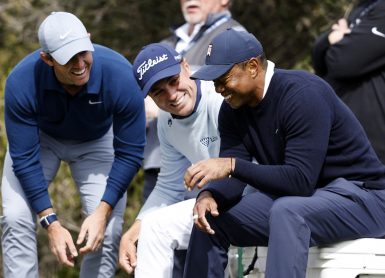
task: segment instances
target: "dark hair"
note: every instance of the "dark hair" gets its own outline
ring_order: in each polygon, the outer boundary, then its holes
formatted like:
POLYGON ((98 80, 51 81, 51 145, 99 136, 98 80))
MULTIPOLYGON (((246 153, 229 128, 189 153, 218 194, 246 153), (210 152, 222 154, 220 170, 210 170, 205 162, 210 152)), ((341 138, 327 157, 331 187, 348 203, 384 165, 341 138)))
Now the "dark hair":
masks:
POLYGON ((44 51, 45 56, 49 59, 51 60, 54 58, 50 55, 52 54, 48 54, 50 53, 44 51))
MULTIPOLYGON (((255 58, 259 60, 262 64, 262 67, 265 71, 267 68, 267 60, 265 54, 266 53, 262 53, 262 54, 256 57, 255 58)), ((247 64, 250 59, 247 60, 239 63, 238 62, 238 66, 242 68, 243 69, 245 69, 247 64)))
POLYGON ((267 60, 265 53, 263 53, 257 57, 259 59, 262 64, 263 69, 266 70, 267 68, 267 63, 268 65, 267 60))

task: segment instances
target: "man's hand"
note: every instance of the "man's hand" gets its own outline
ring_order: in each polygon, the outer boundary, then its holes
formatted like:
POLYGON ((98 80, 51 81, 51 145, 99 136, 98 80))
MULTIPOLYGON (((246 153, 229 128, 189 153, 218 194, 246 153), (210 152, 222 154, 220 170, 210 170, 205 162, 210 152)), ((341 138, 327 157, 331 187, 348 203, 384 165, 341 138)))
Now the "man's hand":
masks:
POLYGON ((60 221, 55 221, 49 225, 47 229, 49 242, 51 251, 56 257, 59 262, 60 263, 66 266, 73 267, 74 265, 74 260, 78 255, 76 248, 72 239, 71 235, 68 230, 61 226, 60 221))
POLYGON ((351 31, 351 29, 349 29, 346 19, 342 18, 343 19, 339 19, 337 23, 333 24, 331 29, 332 29, 328 37, 329 43, 332 45, 336 43, 337 43, 343 39, 345 35, 350 33, 351 31))
POLYGON ((121 268, 129 274, 133 273, 136 266, 137 260, 137 251, 136 244, 138 240, 141 225, 141 221, 137 219, 134 223, 121 238, 119 252, 119 263, 121 268))
POLYGON ((85 254, 91 252, 97 251, 102 245, 105 233, 105 231, 108 219, 112 211, 112 207, 107 203, 102 201, 95 211, 85 219, 81 227, 79 235, 76 243, 79 245, 83 244, 85 240, 86 242, 85 246, 81 247, 79 250, 81 254, 85 254))
POLYGON ((217 204, 216 202, 209 191, 205 191, 201 193, 196 201, 195 205, 193 209, 193 217, 195 225, 201 230, 207 233, 211 234, 215 234, 215 232, 210 226, 206 218, 206 213, 210 213, 213 216, 217 216, 220 214, 219 213, 217 209, 217 204))
POLYGON ((235 159, 229 158, 213 158, 205 160, 199 161, 198 163, 194 164, 188 168, 185 174, 184 179, 185 184, 188 190, 192 190, 196 185, 201 188, 210 181, 228 177, 234 168, 234 163, 235 159))

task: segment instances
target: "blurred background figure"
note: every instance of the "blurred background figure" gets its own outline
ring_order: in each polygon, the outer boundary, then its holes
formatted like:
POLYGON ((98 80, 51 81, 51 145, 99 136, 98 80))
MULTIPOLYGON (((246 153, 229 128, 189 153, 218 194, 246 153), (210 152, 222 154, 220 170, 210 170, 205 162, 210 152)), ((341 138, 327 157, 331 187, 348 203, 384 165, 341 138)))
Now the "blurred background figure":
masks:
POLYGON ((160 170, 160 149, 159 142, 157 134, 157 118, 159 111, 159 109, 154 102, 149 96, 144 99, 146 118, 146 144, 144 150, 143 171, 144 169, 144 183, 142 195, 142 202, 144 203, 147 199, 152 191, 156 183, 158 174, 160 170))
POLYGON ((244 29, 238 22, 233 19, 230 10, 232 2, 231 0, 180 0, 181 9, 186 22, 182 25, 174 30, 171 36, 165 39, 164 42, 167 42, 174 46, 176 50, 184 56, 191 66, 193 72, 200 66, 204 64, 208 44, 212 39, 216 35, 228 28, 244 29))
POLYGON ((357 117, 363 126, 375 150, 381 161, 385 162, 385 58, 385 1, 377 0, 353 1, 347 12, 347 16, 338 20, 329 30, 318 37, 312 51, 312 60, 315 72, 329 82, 343 101, 347 104, 357 117))

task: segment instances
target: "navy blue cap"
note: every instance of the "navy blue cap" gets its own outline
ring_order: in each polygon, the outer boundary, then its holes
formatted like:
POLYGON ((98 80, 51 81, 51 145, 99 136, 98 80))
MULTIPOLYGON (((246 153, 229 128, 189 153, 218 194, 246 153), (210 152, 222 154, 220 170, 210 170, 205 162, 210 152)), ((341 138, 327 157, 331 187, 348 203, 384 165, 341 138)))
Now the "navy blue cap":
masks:
POLYGON ((179 74, 181 70, 180 63, 183 57, 178 53, 170 46, 165 44, 159 43, 154 43, 143 47, 135 59, 133 66, 134 75, 138 84, 142 90, 145 98, 153 85, 153 84, 162 79, 175 75, 179 74))
POLYGON ((263 48, 261 44, 254 35, 245 31, 237 31, 231 28, 229 28, 213 38, 212 42, 209 44, 207 52, 204 66, 203 66, 191 76, 192 79, 213 80, 217 79, 228 71, 236 64, 247 60, 253 57, 256 57, 263 54, 263 48))

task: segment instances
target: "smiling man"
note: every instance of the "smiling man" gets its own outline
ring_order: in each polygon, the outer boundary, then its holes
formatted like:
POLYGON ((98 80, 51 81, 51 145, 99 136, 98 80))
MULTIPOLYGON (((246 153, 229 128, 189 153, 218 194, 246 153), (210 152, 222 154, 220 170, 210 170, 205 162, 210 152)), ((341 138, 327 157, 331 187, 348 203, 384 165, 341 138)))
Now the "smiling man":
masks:
POLYGON ((38 35, 41 48, 28 55, 14 68, 7 79, 5 89, 5 122, 9 145, 5 160, 2 182, 2 242, 4 278, 39 277, 36 243, 36 215, 47 232, 51 250, 61 264, 72 267, 79 252, 85 255, 82 263, 80 277, 114 277, 125 207, 127 187, 141 165, 145 140, 145 118, 143 98, 131 70, 132 66, 123 56, 108 48, 91 43, 90 37, 81 21, 71 13, 57 12, 49 15, 39 27, 38 35), (69 232, 61 223, 52 206, 47 188, 55 176, 62 160, 67 162, 80 194, 85 218, 75 245, 69 232))
MULTIPOLYGON (((166 43, 172 47, 186 59, 192 72, 204 64, 207 46, 213 37, 229 27, 237 28, 240 30, 245 30, 237 21, 233 19, 230 10, 232 4, 232 0, 180 0, 180 7, 186 22, 174 30, 171 35, 164 39, 161 43, 166 43)), ((144 182, 143 199, 146 199, 155 185, 157 176, 159 171, 160 153, 159 141, 157 137, 156 122, 157 109, 150 98, 146 98, 145 101, 148 118, 147 139, 147 143, 145 147, 143 167, 144 169, 144 182)))
POLYGON ((119 261, 121 266, 126 272, 131 273, 135 270, 135 278, 160 277, 165 278, 174 277, 181 274, 173 272, 174 250, 186 250, 188 243, 193 222, 192 217, 192 210, 194 203, 194 198, 199 191, 188 192, 183 183, 183 175, 188 167, 199 160, 218 156, 220 141, 218 130, 218 114, 223 98, 215 92, 212 82, 190 80, 191 71, 188 63, 171 47, 164 44, 156 43, 145 46, 135 59, 133 67, 136 78, 143 92, 143 97, 150 96, 161 110, 158 119, 158 132, 161 151, 160 172, 154 189, 147 199, 134 223, 123 236, 120 244, 119 261))
POLYGON ((237 246, 268 246, 265 278, 305 278, 309 247, 364 237, 379 237, 385 235, 385 167, 378 159, 362 127, 351 111, 337 96, 329 84, 313 74, 304 71, 279 69, 266 59, 262 45, 252 34, 228 29, 214 38, 209 49, 205 66, 193 74, 193 79, 214 80, 216 91, 226 98, 219 113, 218 125, 221 138, 220 158, 213 158, 194 163, 187 171, 184 179, 188 188, 201 187, 208 183, 199 194, 193 210, 195 223, 188 249, 184 278, 208 277, 223 278, 227 260, 227 252, 230 244, 237 246), (242 196, 246 183, 258 191, 242 196), (255 158, 260 164, 251 163, 255 158))

